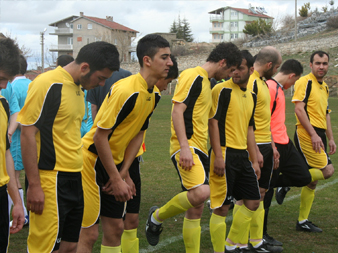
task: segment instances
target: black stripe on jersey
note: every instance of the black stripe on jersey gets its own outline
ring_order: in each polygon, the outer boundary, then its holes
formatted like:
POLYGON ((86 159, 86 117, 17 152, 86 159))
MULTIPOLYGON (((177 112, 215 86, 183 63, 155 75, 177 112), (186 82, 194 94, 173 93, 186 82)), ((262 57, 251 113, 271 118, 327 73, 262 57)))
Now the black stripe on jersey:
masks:
POLYGON ((257 81, 255 78, 253 85, 253 91, 257 96, 258 92, 258 88, 257 81))
MULTIPOLYGON (((1 103, 6 113, 7 117, 7 123, 9 120, 10 115, 9 106, 7 100, 3 97, 1 98, 0 99, 1 103)), ((10 147, 10 145, 8 137, 8 126, 7 124, 6 137, 6 149, 7 151, 10 147)))
POLYGON ((55 166, 56 160, 55 150, 54 146, 53 137, 53 124, 61 103, 61 93, 63 84, 59 83, 52 84, 47 93, 45 99, 41 112, 40 116, 35 125, 40 131, 40 143, 41 141, 40 150, 40 156, 38 164, 39 169, 49 170, 53 170, 55 166))
POLYGON ((251 93, 253 98, 254 105, 252 114, 251 118, 249 122, 249 126, 253 126, 254 131, 256 128, 255 129, 254 115, 256 107, 257 101, 257 97, 255 93, 251 93))
MULTIPOLYGON (((118 114, 114 125, 111 129, 112 129, 112 131, 108 136, 108 140, 110 139, 114 131, 123 121, 132 111, 134 109, 139 93, 137 92, 138 93, 133 93, 125 102, 118 114)), ((88 150, 92 152, 93 153, 98 155, 96 148, 94 143, 89 146, 88 150)))
POLYGON ((219 120, 218 121, 218 125, 220 138, 220 145, 225 148, 226 142, 226 136, 225 129, 227 112, 231 98, 231 95, 232 89, 227 88, 223 88, 220 93, 218 102, 219 100, 217 111, 214 118, 219 120))
POLYGON ((187 107, 184 113, 184 117, 186 132, 187 139, 191 138, 193 134, 193 125, 192 120, 193 116, 193 112, 195 104, 202 90, 202 85, 203 77, 199 76, 197 76, 192 85, 190 89, 189 93, 187 97, 183 102, 187 105, 187 107))
POLYGON ((141 130, 142 131, 148 130, 146 129, 148 128, 150 119, 157 105, 161 98, 161 95, 157 92, 155 92, 155 103, 153 111, 150 113, 145 121, 145 122, 142 127, 141 130))
POLYGON ((308 118, 309 118, 308 112, 307 109, 307 104, 312 88, 312 80, 309 80, 307 85, 306 90, 305 97, 302 102, 306 103, 305 104, 305 105, 304 109, 306 113, 308 118))

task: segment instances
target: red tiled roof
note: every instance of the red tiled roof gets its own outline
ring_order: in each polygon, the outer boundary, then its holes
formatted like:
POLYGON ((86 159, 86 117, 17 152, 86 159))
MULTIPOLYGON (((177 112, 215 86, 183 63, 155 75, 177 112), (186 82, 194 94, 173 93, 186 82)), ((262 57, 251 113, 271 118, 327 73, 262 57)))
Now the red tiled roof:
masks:
POLYGON ((93 21, 100 24, 104 25, 104 26, 112 28, 112 29, 121 30, 132 32, 138 33, 138 31, 132 29, 122 25, 118 23, 113 21, 109 21, 105 19, 97 18, 96 17, 82 16, 93 21))
POLYGON ((230 7, 230 8, 238 11, 244 14, 251 16, 259 17, 264 18, 268 18, 273 19, 273 17, 268 16, 264 14, 260 14, 258 13, 256 14, 249 11, 249 9, 238 8, 230 7))

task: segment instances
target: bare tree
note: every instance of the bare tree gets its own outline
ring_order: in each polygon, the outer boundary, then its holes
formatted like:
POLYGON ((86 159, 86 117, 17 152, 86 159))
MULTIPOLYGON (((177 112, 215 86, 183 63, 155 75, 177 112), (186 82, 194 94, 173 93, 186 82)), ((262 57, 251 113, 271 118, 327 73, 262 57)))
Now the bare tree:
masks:
POLYGON ((31 49, 26 47, 25 45, 21 45, 21 46, 19 45, 18 40, 16 36, 14 37, 10 34, 12 33, 6 33, 5 37, 13 39, 18 46, 20 50, 22 55, 27 59, 28 57, 32 57, 33 55, 32 51, 31 49))

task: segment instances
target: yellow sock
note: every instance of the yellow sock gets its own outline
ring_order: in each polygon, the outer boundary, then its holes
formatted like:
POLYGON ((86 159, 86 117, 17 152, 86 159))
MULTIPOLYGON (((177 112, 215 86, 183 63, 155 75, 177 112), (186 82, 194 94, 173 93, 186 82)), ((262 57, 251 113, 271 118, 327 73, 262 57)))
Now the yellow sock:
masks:
MULTIPOLYGON (((189 201, 187 195, 187 191, 178 194, 174 197, 172 199, 159 209, 159 212, 158 216, 162 221, 171 217, 176 216, 176 215, 184 212, 190 208, 193 207, 189 201)), ((153 216, 156 220, 160 222, 157 218, 156 215, 156 210, 153 214, 153 216)))
POLYGON ((232 216, 234 216, 238 210, 241 206, 242 205, 239 205, 235 204, 233 209, 233 213, 232 216))
POLYGON ((225 217, 217 215, 213 213, 212 214, 210 220, 210 233, 211 239, 213 246, 214 251, 217 252, 223 252, 224 250, 225 241, 226 229, 225 217))
POLYGON ((250 224, 250 243, 254 246, 255 246, 261 242, 263 238, 263 231, 264 217, 264 213, 265 213, 263 201, 260 201, 260 204, 258 208, 254 213, 250 224))
POLYGON ((183 238, 185 246, 186 252, 187 253, 199 253, 200 251, 200 238, 201 234, 200 219, 190 219, 184 218, 183 229, 183 238))
POLYGON ((311 169, 309 169, 310 175, 311 173, 312 181, 310 182, 313 182, 319 180, 325 180, 324 176, 322 172, 322 170, 313 168, 311 169))
POLYGON ((302 189, 301 194, 300 209, 298 221, 302 221, 308 219, 308 218, 312 205, 315 195, 315 190, 308 188, 310 187, 304 186, 302 189))
POLYGON ((121 245, 119 246, 114 247, 101 245, 101 251, 99 252, 104 253, 121 253, 121 245))
POLYGON ((124 231, 121 238, 121 244, 122 252, 125 253, 138 253, 139 251, 139 240, 137 237, 137 229, 134 229, 130 230, 124 230, 124 231))
MULTIPOLYGON (((233 218, 233 222, 229 232, 228 237, 230 240, 236 244, 241 244, 245 245, 248 243, 249 229, 251 220, 254 213, 255 212, 250 210, 243 204, 238 210, 233 218)), ((227 245, 231 247, 231 244, 227 245)))

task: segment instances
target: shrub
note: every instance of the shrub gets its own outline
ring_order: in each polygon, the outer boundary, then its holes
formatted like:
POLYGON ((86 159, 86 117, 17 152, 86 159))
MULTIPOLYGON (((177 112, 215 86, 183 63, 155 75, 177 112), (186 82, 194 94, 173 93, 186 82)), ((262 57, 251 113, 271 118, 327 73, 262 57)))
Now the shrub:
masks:
POLYGON ((338 29, 338 15, 331 17, 327 20, 327 27, 329 28, 338 29))

